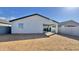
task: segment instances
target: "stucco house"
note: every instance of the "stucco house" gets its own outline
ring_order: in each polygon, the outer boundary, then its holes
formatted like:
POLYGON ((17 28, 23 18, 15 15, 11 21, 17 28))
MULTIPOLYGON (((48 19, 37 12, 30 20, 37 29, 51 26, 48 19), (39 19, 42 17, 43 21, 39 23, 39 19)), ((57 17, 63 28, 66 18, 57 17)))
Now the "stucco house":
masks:
POLYGON ((46 17, 39 14, 34 14, 26 16, 20 18, 14 19, 10 21, 12 28, 11 26, 12 29, 11 30, 12 34, 27 34, 34 33, 38 33, 51 32, 58 33, 58 22, 54 20, 52 20, 46 17))
POLYGON ((30 15, 22 17, 16 19, 10 20, 11 26, 11 33, 14 34, 26 34, 39 33, 43 33, 47 32, 58 33, 64 34, 73 35, 79 36, 79 23, 72 20, 62 22, 58 22, 54 20, 50 19, 49 18, 39 14, 34 14, 30 15))
POLYGON ((74 35, 79 36, 79 23, 75 21, 71 20, 67 20, 69 21, 60 22, 59 27, 59 31, 58 32, 62 34, 74 35))

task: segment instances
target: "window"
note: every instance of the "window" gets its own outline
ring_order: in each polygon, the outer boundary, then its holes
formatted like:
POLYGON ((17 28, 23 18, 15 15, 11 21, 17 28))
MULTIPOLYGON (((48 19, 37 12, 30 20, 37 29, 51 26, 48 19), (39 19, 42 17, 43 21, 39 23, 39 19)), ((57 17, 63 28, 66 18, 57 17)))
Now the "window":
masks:
POLYGON ((51 27, 48 25, 43 25, 43 31, 46 32, 51 32, 51 27))
POLYGON ((18 26, 19 28, 23 29, 23 23, 19 23, 18 26))

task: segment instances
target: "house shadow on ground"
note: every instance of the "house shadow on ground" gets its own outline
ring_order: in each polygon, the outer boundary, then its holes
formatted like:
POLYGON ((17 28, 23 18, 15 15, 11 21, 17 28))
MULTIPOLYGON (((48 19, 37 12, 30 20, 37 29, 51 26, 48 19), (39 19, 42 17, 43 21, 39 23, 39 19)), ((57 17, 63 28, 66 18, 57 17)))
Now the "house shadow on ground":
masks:
POLYGON ((79 36, 70 35, 66 34, 60 34, 58 35, 62 36, 73 39, 75 40, 79 40, 79 36))
POLYGON ((5 35, 3 34, 1 35, 0 36, 0 42, 1 42, 14 41, 20 40, 24 40, 35 39, 48 38, 45 34, 9 34, 5 35))

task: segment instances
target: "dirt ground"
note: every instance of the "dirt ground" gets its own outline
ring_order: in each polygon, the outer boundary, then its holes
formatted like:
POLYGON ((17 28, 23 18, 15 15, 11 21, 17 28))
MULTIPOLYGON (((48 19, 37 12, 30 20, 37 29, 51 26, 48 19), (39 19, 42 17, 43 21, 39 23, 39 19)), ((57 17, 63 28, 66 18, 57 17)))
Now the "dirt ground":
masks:
POLYGON ((3 51, 70 51, 74 50, 72 51, 76 50, 75 51, 79 50, 79 37, 66 35, 60 35, 56 34, 49 37, 46 36, 41 34, 37 35, 27 35, 23 34, 25 35, 0 35, 0 50, 3 51))

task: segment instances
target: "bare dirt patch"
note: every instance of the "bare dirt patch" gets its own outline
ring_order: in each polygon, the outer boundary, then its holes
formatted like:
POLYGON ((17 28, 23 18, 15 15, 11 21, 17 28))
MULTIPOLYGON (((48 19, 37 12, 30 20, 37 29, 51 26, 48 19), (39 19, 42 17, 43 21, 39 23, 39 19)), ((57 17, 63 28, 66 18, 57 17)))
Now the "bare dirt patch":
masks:
POLYGON ((9 40, 11 41, 6 42, 8 41, 4 42, 0 42, 0 50, 5 51, 64 51, 65 50, 66 51, 79 50, 79 43, 78 38, 72 38, 61 35, 56 35, 58 34, 54 35, 53 35, 49 37, 47 37, 43 35, 5 35, 1 36, 0 34, 0 40, 3 39, 7 40, 5 39, 9 40))

